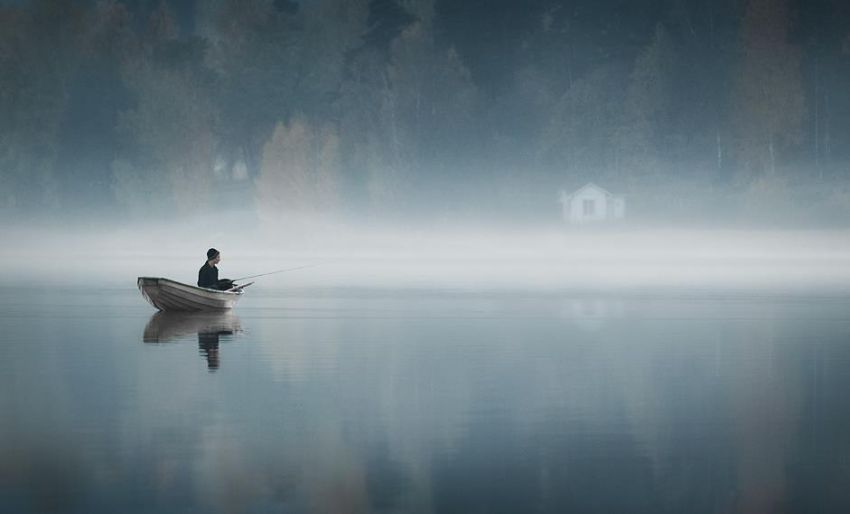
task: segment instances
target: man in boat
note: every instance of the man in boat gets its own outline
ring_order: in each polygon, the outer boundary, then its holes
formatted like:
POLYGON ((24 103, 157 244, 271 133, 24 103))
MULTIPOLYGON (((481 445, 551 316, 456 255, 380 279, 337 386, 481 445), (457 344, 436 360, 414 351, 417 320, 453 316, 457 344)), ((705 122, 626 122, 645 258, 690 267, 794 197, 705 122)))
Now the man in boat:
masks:
POLYGON ((218 278, 218 268, 215 266, 221 261, 220 252, 214 248, 210 248, 207 252, 207 262, 200 268, 197 283, 199 287, 214 289, 225 290, 232 288, 234 284, 231 280, 218 278))

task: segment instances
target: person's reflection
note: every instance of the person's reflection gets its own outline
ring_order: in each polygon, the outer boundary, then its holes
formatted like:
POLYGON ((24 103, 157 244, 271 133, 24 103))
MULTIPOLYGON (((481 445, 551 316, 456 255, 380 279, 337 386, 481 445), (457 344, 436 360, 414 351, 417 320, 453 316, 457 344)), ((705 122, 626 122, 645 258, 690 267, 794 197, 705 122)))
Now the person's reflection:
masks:
POLYGON ((199 353, 207 360, 207 367, 209 371, 216 371, 220 366, 220 356, 219 347, 223 335, 225 341, 232 339, 235 333, 241 331, 240 319, 230 312, 210 313, 194 313, 158 312, 151 317, 144 331, 143 338, 144 343, 162 343, 175 342, 188 339, 191 335, 197 334, 199 353))
POLYGON ((198 332, 198 342, 200 354, 206 358, 209 371, 214 371, 218 369, 220 364, 219 355, 219 339, 221 335, 232 335, 233 331, 223 331, 219 332, 198 332))

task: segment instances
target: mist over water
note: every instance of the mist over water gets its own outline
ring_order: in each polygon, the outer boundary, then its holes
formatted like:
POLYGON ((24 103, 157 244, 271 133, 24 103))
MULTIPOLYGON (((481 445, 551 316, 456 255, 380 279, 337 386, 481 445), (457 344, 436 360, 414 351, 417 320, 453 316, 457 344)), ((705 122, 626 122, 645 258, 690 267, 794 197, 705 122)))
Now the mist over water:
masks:
POLYGON ((557 291, 611 290, 623 292, 648 289, 682 291, 710 290, 780 292, 821 291, 833 294, 850 292, 850 232, 843 230, 795 230, 646 228, 626 227, 601 229, 558 226, 501 228, 481 225, 438 227, 312 223, 261 226, 229 222, 225 217, 211 216, 190 221, 174 220, 167 224, 130 224, 81 227, 74 230, 22 226, 6 227, 4 233, 9 243, 0 250, 4 263, 0 278, 4 283, 40 282, 82 285, 132 286, 137 276, 165 277, 192 284, 210 246, 222 251, 221 276, 236 278, 291 268, 301 268, 256 279, 255 288, 409 288, 455 290, 508 290, 557 291))

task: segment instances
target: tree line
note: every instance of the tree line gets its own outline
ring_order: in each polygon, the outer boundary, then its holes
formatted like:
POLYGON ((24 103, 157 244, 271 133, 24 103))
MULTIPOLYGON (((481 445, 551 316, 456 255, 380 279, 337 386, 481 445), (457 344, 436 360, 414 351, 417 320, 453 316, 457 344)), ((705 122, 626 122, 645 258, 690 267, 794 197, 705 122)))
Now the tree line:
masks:
POLYGON ((466 2, 442 0, 218 0, 196 3, 188 14, 168 2, 36 0, 0 7, 0 210, 8 215, 100 214, 106 210, 124 218, 148 218, 205 212, 216 206, 249 206, 266 219, 333 214, 379 216, 400 214, 445 219, 475 215, 537 219, 552 215, 557 190, 593 180, 629 197, 636 212, 701 216, 717 210, 771 213, 788 204, 832 218, 850 212, 847 171, 850 157, 850 7, 838 0, 709 0, 466 2))

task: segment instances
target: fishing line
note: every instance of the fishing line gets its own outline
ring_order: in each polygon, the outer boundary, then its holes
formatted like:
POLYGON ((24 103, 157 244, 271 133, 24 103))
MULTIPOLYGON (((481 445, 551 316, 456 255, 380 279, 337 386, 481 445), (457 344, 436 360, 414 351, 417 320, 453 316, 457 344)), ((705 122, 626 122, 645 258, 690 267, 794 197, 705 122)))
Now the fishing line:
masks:
POLYGON ((319 263, 307 265, 292 268, 288 268, 260 274, 233 279, 231 280, 234 282, 247 279, 260 277, 274 274, 279 273, 298 270, 317 266, 321 264, 319 263))

